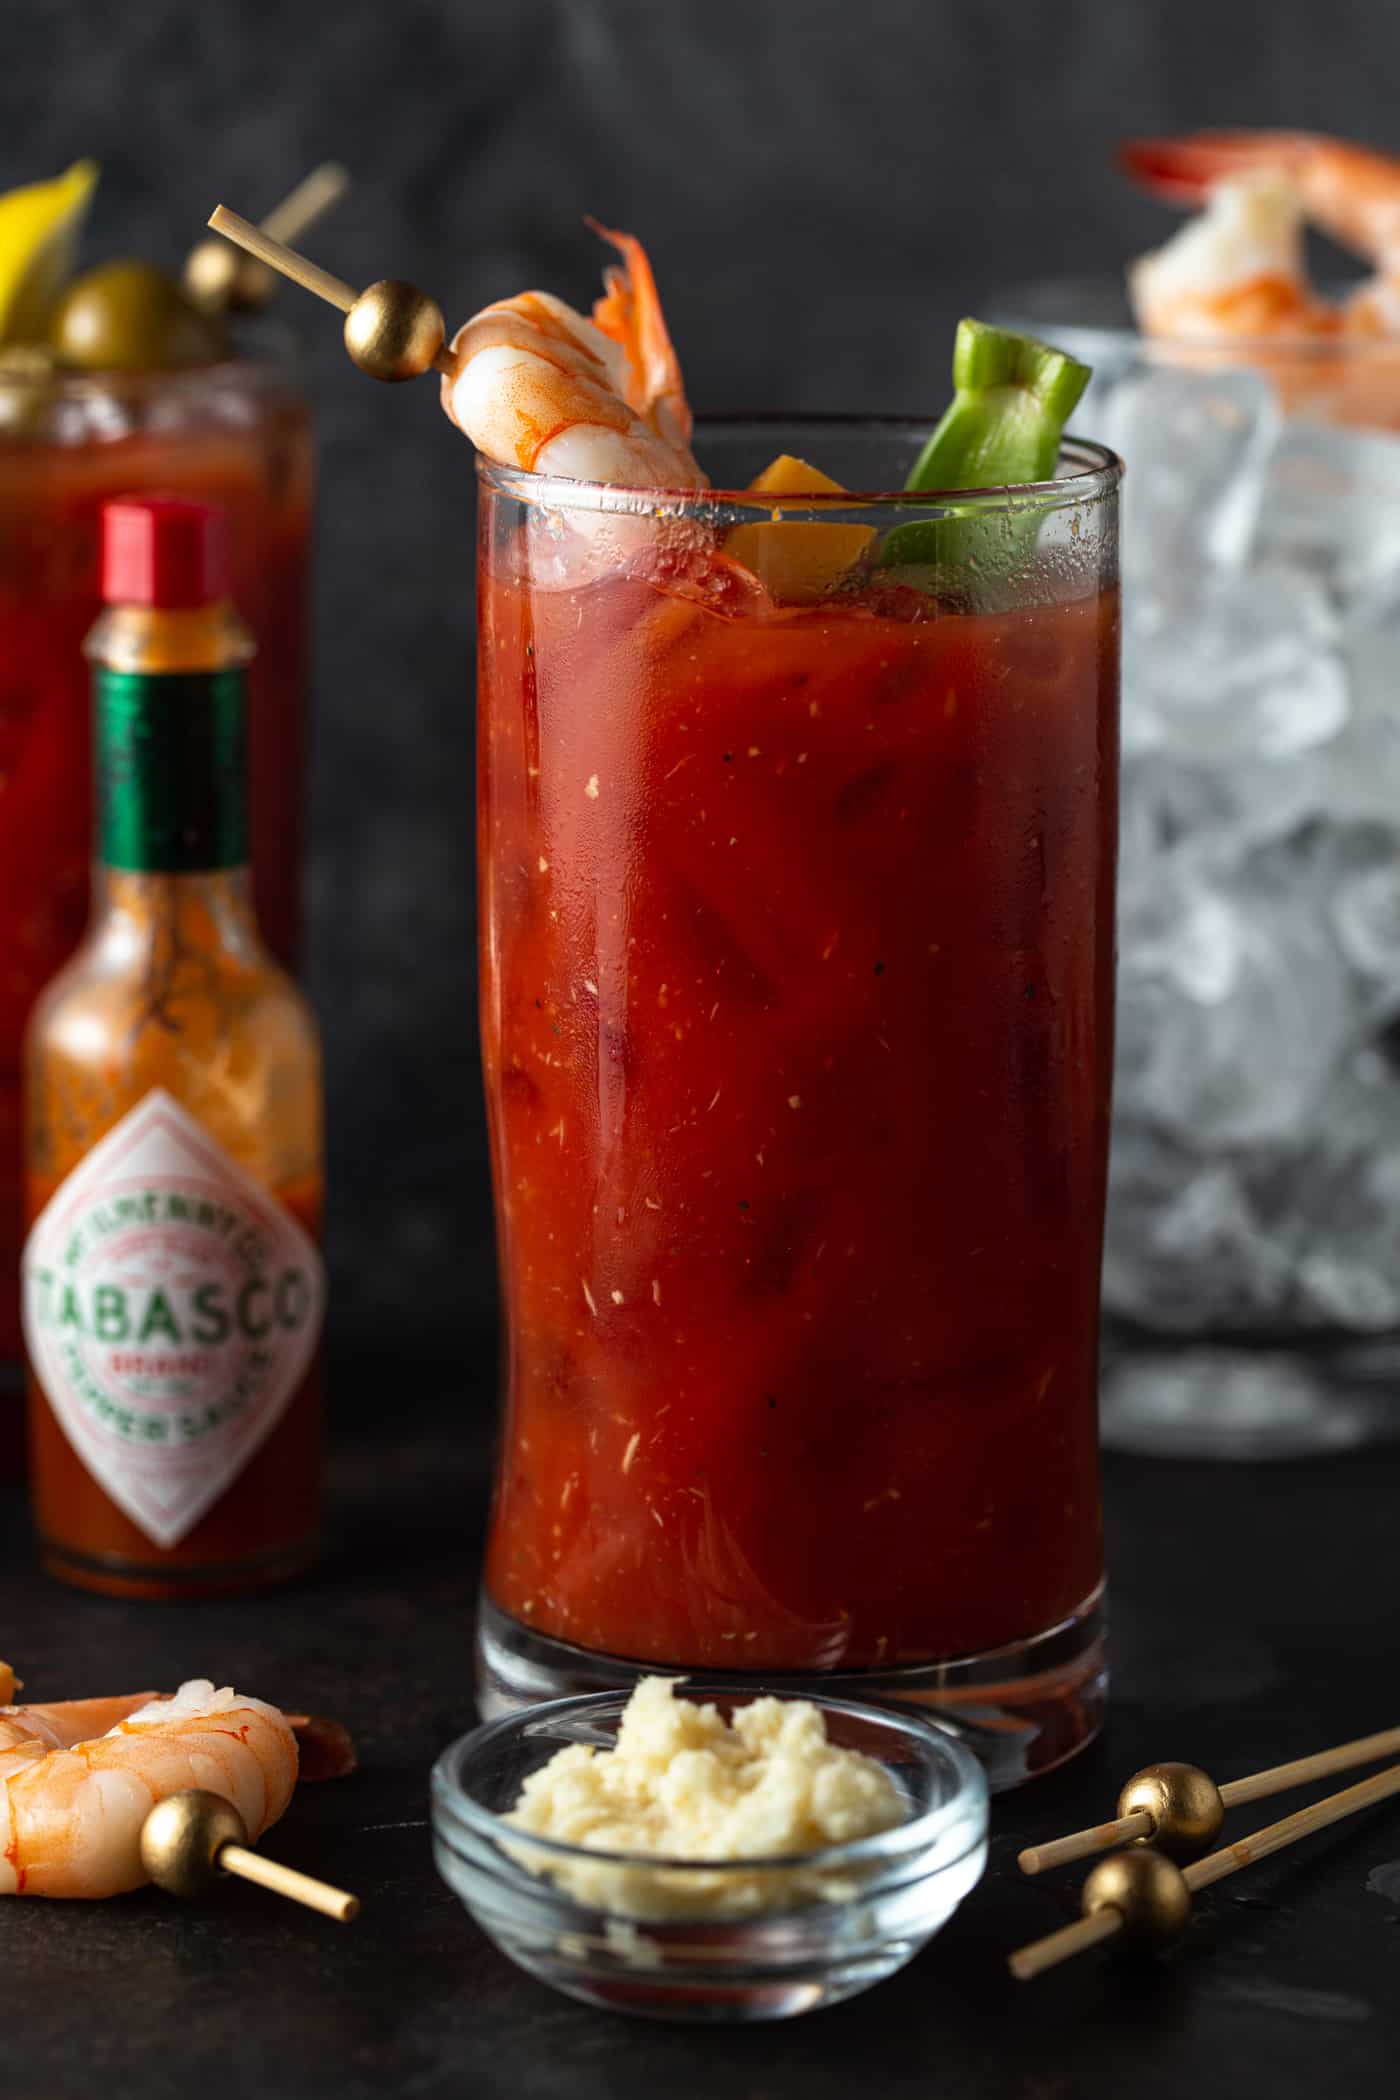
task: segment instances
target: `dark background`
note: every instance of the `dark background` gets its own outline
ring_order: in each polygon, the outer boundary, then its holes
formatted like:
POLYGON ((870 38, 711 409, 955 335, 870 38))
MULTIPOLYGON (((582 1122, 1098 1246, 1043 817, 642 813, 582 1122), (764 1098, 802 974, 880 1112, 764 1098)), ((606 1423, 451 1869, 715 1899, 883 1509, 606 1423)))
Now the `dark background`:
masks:
MULTIPOLYGON (((366 1910, 350 1936, 241 1888, 180 1921, 154 1892, 117 1905, 20 1905, 0 1954, 0 2016, 23 2098, 220 2095, 645 2100, 664 2092, 844 2100, 875 2082, 890 2100, 1297 2100, 1395 2091, 1396 1824, 1368 1818, 1211 1891, 1177 1960, 1126 1975, 1090 1956, 1031 1989, 1008 1983, 1005 1949, 1068 1915, 1071 1881, 1024 1883, 1015 1849, 1101 1815, 1124 1774, 1150 1757, 1192 1755, 1225 1777, 1395 1718, 1375 1704, 1400 1632, 1391 1556, 1400 1468, 1393 1452, 1252 1473, 1110 1458, 1107 1487, 1116 1643, 1112 1738, 1053 1780, 998 1804, 991 1875, 931 1956, 871 1998, 783 2030, 692 2031, 623 2025, 552 1999, 499 1962, 433 1877, 424 1826, 426 1762, 469 1718, 470 1602, 487 1471, 492 1257, 472 999, 471 456, 422 383, 390 393, 352 371, 331 314, 290 291, 280 309, 303 332, 323 439, 311 963, 328 1043, 339 1410, 388 1418, 335 1452, 328 1562, 293 1596, 147 1612, 70 1593, 36 1576, 18 1494, 0 1492, 0 1630, 40 1697, 220 1670, 272 1697, 338 1712, 358 1737, 363 1768, 346 1790, 308 1788, 270 1850, 360 1890, 366 1910), (469 1416, 452 1436, 415 1417, 436 1406, 469 1416)), ((320 157, 350 162, 357 192, 308 246, 353 282, 403 273, 436 292, 452 320, 533 282, 585 303, 603 258, 579 220, 587 210, 647 239, 698 407, 939 409, 954 317, 1002 285, 1067 270, 1112 271, 1171 222, 1114 176, 1111 149, 1129 133, 1223 122, 1314 125, 1400 148, 1400 9, 1394 0, 745 0, 279 0, 9 0, 0 14, 0 185, 52 172, 83 152, 105 167, 90 253, 144 250, 175 264, 219 198, 256 217, 320 157)))
MULTIPOLYGON (((1133 132, 1230 122, 1310 125, 1399 147, 1400 11, 1391 0, 1097 0, 1000 0, 357 0, 212 0, 9 0, 0 45, 0 184, 34 179, 90 152, 104 165, 88 254, 142 250, 175 265, 219 199, 257 217, 318 158, 342 157, 356 176, 355 193, 307 244, 319 260, 358 285, 388 273, 413 277, 438 295, 453 325, 486 300, 536 284, 585 304, 604 256, 580 222, 585 211, 641 233, 650 247, 697 408, 940 409, 954 317, 1006 284, 1064 271, 1113 270, 1171 223, 1113 172, 1114 143, 1133 132)), ((440 417, 432 384, 379 390, 346 361, 330 311, 289 289, 280 310, 304 335, 322 442, 310 968, 326 1031, 331 1122, 333 1327, 342 1343, 468 1345, 491 1320, 492 1255, 473 1005, 471 678, 473 484, 471 451, 440 417)), ((445 1391, 413 1400, 475 1405, 485 1394, 445 1391)))

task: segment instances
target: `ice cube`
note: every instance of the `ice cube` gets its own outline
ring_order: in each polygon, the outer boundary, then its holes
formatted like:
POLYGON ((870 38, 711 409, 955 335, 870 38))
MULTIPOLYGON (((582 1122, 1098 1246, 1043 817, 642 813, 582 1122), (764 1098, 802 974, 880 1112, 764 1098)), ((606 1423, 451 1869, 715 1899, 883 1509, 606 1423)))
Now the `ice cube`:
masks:
POLYGON ((56 394, 46 433, 52 442, 67 447, 113 444, 136 434, 140 426, 139 408, 118 391, 107 391, 99 383, 89 387, 56 394))
POLYGON ((1198 762, 1288 758, 1326 742, 1341 730, 1349 713, 1349 690, 1342 663, 1335 649, 1336 630, 1325 593, 1315 582, 1281 568, 1267 567, 1213 574, 1193 599, 1181 602, 1130 671, 1129 685, 1141 677, 1165 747, 1198 762))
POLYGON ((1141 870, 1156 878, 1158 861, 1204 837, 1217 838, 1238 821, 1240 806, 1229 776, 1222 769, 1163 752, 1124 759, 1121 777, 1122 814, 1121 847, 1124 864, 1135 873, 1141 870))
MULTIPOLYGON (((576 591, 598 581, 627 573, 648 574, 654 570, 701 573, 715 554, 714 534, 706 527, 683 516, 647 510, 625 491, 609 492, 606 507, 590 508, 583 503, 561 507, 533 501, 525 511, 525 528, 513 550, 532 592, 576 591)), ((496 551, 495 566, 501 567, 503 550, 496 551)))
POLYGON ((1393 1264, 1396 1248, 1387 1249, 1393 1260, 1388 1272, 1383 1272, 1372 1257, 1378 1248, 1369 1233, 1362 1258, 1348 1258, 1337 1246, 1324 1246, 1302 1257, 1298 1267, 1299 1313, 1304 1323, 1356 1331, 1385 1331, 1400 1322, 1400 1282, 1393 1264))
POLYGON ((1254 559, 1275 563, 1326 590, 1339 616, 1347 621, 1370 614, 1400 597, 1400 437, 1291 422, 1281 430, 1265 467, 1253 547, 1254 559))
POLYGON ((1162 951, 1176 939, 1176 930, 1191 911, 1196 885, 1192 868, 1198 844, 1220 839, 1231 819, 1233 804, 1214 792, 1222 784, 1214 774, 1181 766, 1163 756, 1128 760, 1123 769, 1118 896, 1118 923, 1122 968, 1120 994, 1123 1040, 1137 1024, 1134 1003, 1144 996, 1141 986, 1160 976, 1162 951))
POLYGON ((1247 1330, 1276 1323, 1287 1300, 1292 1274, 1287 1247, 1256 1217, 1237 1172, 1225 1162, 1203 1164, 1149 1132, 1119 1129, 1114 1136, 1104 1280, 1108 1309, 1156 1332, 1247 1330))
POLYGON ((1294 1206, 1299 1251, 1294 1319, 1305 1328, 1376 1332, 1400 1326, 1400 1150, 1396 1143, 1397 1085, 1393 1066, 1374 1048, 1367 1045, 1346 1061, 1329 1096, 1326 1115, 1317 1124, 1315 1145, 1299 1173, 1288 1179, 1280 1193, 1294 1206))
POLYGON ((1123 492, 1124 571, 1136 584, 1242 558, 1252 541, 1265 464, 1276 433, 1278 413, 1272 388, 1259 375, 1241 370, 1213 373, 1147 367, 1122 382, 1107 399, 1101 435, 1129 464, 1123 492))
POLYGON ((1203 856, 1157 940, 1123 948, 1120 1013, 1120 1122, 1145 1118, 1196 1151, 1265 1144, 1296 1150, 1307 1142, 1336 1065, 1355 1038, 1361 1003, 1326 908, 1335 883, 1334 839, 1316 825, 1212 867, 1203 856))
POLYGON ((1346 635, 1344 663, 1352 698, 1351 719, 1323 756, 1318 804, 1338 819, 1377 819, 1400 833, 1400 608, 1399 604, 1383 615, 1356 621, 1346 635))
POLYGON ((1341 884, 1333 898, 1331 913, 1343 950, 1361 975, 1400 989, 1400 850, 1389 854, 1384 863, 1341 884))

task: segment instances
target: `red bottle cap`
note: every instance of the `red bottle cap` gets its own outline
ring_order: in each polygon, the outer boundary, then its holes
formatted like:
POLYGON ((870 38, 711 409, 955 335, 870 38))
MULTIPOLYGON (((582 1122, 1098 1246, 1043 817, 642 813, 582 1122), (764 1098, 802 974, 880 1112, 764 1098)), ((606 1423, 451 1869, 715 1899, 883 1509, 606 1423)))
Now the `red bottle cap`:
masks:
POLYGON ((121 498, 105 503, 102 513, 101 588, 104 603, 173 609, 197 607, 230 595, 231 569, 226 513, 218 506, 170 495, 121 498))

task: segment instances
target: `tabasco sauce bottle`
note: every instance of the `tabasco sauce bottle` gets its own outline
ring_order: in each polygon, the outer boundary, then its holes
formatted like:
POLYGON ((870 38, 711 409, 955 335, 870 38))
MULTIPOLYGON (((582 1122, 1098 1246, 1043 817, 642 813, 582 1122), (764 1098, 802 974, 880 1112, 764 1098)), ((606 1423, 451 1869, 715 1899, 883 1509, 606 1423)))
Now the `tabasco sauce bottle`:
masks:
POLYGON ((94 666, 96 841, 91 917, 80 948, 39 999, 26 1039, 25 1130, 29 1232, 22 1262, 34 1513, 46 1567, 75 1584, 125 1596, 176 1597, 256 1586, 286 1577, 313 1556, 319 1518, 322 1145, 322 1086, 317 1027, 305 998, 261 944, 250 886, 245 821, 244 672, 253 644, 230 603, 224 516, 202 504, 158 496, 110 503, 103 514, 103 612, 86 645, 94 666))

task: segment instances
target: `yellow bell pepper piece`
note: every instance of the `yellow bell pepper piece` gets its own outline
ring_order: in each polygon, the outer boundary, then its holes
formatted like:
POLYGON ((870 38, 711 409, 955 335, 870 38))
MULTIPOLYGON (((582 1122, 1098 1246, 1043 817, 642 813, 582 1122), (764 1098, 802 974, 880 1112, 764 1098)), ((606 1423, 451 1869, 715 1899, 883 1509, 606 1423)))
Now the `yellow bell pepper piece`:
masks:
POLYGON ((750 485, 750 493, 769 493, 777 495, 830 494, 845 493, 843 485, 802 459, 790 454, 777 455, 750 485))
MULTIPOLYGON (((752 570, 778 602, 808 603, 820 598, 861 559, 875 536, 874 527, 813 520, 786 520, 778 518, 735 526, 726 537, 726 552, 752 570)), ((837 495, 845 493, 840 483, 793 455, 781 454, 751 483, 749 493, 788 498, 814 494, 837 495)))

